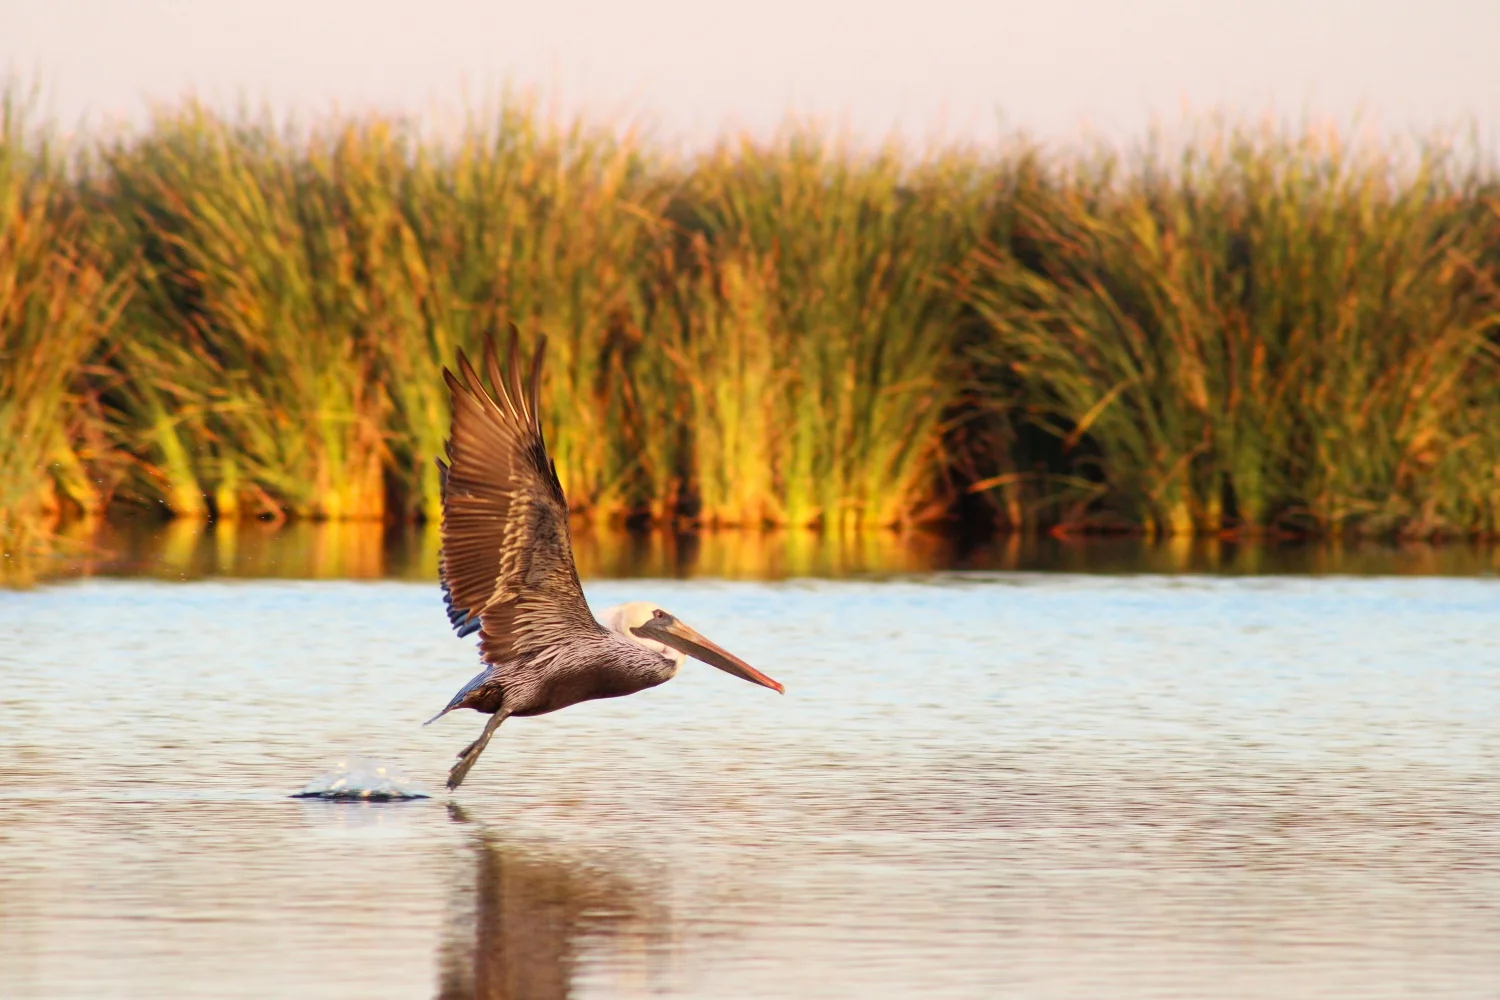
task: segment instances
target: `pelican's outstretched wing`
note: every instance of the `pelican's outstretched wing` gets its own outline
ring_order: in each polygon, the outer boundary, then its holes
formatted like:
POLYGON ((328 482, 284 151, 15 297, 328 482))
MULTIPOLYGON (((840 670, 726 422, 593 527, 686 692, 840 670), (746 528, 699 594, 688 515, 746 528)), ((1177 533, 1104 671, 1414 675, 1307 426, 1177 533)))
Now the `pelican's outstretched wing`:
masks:
POLYGON ((453 404, 446 467, 441 461, 443 515, 440 572, 450 619, 462 636, 480 628, 483 660, 499 664, 571 639, 604 634, 586 605, 573 561, 566 500, 544 442, 539 416, 538 393, 545 340, 539 338, 526 387, 521 385, 519 346, 513 329, 506 374, 499 371, 493 338, 487 340, 484 360, 493 395, 460 349, 457 359, 458 375, 443 369, 453 404))

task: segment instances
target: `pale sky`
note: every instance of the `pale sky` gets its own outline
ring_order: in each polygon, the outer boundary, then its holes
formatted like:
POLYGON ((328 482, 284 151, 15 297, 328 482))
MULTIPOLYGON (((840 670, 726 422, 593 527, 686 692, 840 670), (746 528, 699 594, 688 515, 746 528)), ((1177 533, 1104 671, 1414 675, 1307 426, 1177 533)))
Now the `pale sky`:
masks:
POLYGON ((218 105, 244 98, 303 116, 331 109, 458 113, 510 84, 531 89, 560 109, 614 122, 641 122, 660 138, 697 145, 732 128, 768 133, 791 112, 814 116, 868 140, 896 132, 914 139, 988 140, 1003 130, 1023 129, 1044 140, 1139 139, 1153 121, 1171 125, 1192 111, 1225 110, 1243 119, 1320 117, 1398 133, 1475 125, 1489 146, 1500 131, 1500 0, 1138 0, 864 0, 768 0, 730 5, 699 0, 481 2, 470 0, 0 0, 0 69, 41 85, 44 107, 64 124, 138 122, 152 100, 171 100, 192 91, 218 105))

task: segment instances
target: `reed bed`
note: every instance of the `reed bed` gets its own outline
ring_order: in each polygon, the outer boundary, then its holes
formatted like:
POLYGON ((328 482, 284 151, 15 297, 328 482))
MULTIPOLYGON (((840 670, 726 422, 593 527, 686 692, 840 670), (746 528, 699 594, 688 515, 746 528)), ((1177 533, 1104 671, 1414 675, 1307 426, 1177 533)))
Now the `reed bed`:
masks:
POLYGON ((1182 156, 1051 153, 1020 143, 989 150, 855 151, 804 127, 764 144, 737 139, 689 162, 599 125, 550 121, 525 102, 505 101, 444 138, 380 116, 331 119, 301 130, 185 104, 131 134, 63 149, 23 121, 14 95, 5 103, 0 183, 0 534, 38 536, 60 511, 146 504, 182 519, 434 520, 439 515, 435 466, 448 421, 440 367, 514 324, 527 345, 548 334, 547 434, 561 478, 583 520, 848 530, 964 517, 1024 529, 1143 531, 1174 535, 1278 531, 1431 535, 1496 534, 1500 526, 1500 188, 1487 160, 1458 168, 1444 147, 1345 149, 1332 133, 1207 128, 1182 156))
POLYGON ((108 499, 104 481, 113 469, 100 440, 101 418, 94 399, 101 380, 89 367, 127 294, 131 275, 127 268, 111 272, 94 240, 62 154, 27 123, 26 103, 13 91, 0 98, 0 545, 6 554, 27 549, 69 505, 87 515, 99 514, 108 499))
POLYGON ((1078 520, 1124 521, 1164 535, 1290 527, 1335 534, 1347 528, 1423 535, 1494 531, 1498 480, 1488 448, 1495 435, 1478 429, 1496 384, 1496 307, 1490 196, 1480 178, 1448 169, 1440 152, 1425 149, 1411 169, 1397 170, 1383 152, 1348 152, 1333 135, 1228 132, 1198 143, 1170 170, 1153 157, 1126 171, 1107 156, 1058 177, 1047 197, 1019 206, 1009 231, 970 257, 971 298, 992 334, 972 352, 979 371, 1016 389, 1021 411, 1062 445, 1073 481, 1102 502, 1076 510, 1078 520))
POLYGON ((676 295, 663 341, 682 369, 692 474, 700 520, 711 525, 862 527, 907 523, 943 510, 936 470, 942 462, 943 422, 959 399, 952 338, 965 305, 948 287, 948 275, 962 263, 982 219, 985 193, 976 161, 956 155, 909 167, 896 149, 861 159, 803 131, 767 148, 746 142, 723 147, 692 169, 671 208, 682 239, 663 263, 663 282, 676 295))

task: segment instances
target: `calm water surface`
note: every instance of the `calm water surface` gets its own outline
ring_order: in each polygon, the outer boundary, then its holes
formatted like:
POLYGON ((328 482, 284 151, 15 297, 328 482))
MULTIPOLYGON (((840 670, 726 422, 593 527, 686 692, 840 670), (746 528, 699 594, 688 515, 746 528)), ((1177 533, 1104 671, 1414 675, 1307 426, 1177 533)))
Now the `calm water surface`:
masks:
POLYGON ((506 723, 459 794, 405 803, 340 804, 287 798, 347 753, 389 762, 438 792, 449 762, 482 724, 471 712, 420 727, 476 669, 471 646, 447 633, 435 587, 428 581, 92 578, 0 594, 0 997, 1388 997, 1496 997, 1500 988, 1500 582, 1492 577, 1110 574, 974 571, 828 580, 589 579, 594 605, 653 599, 787 685, 783 698, 691 661, 673 683, 632 697, 506 723))

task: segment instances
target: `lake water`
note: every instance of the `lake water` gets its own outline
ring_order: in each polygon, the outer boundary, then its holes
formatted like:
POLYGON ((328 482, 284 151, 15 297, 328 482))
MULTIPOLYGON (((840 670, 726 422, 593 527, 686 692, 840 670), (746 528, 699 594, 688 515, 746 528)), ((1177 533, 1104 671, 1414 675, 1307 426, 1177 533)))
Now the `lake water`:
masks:
MULTIPOLYGON (((1025 570, 1047 550, 1011 555, 1015 569, 924 572, 921 553, 882 562, 891 545, 742 559, 611 557, 659 578, 612 579, 607 557, 579 554, 592 604, 651 599, 787 685, 782 697, 691 661, 676 680, 647 693, 506 723, 457 795, 441 792, 447 765, 483 724, 467 711, 421 726, 477 668, 471 642, 449 634, 423 546, 348 550, 317 573, 303 542, 236 542, 227 563, 211 532, 180 543, 175 564, 157 549, 105 557, 93 576, 0 595, 0 998, 38 997, 890 997, 1484 997, 1500 996, 1500 588, 1487 553, 1243 554, 1083 547, 1067 572, 1025 570), (401 769, 435 795, 406 803, 335 803, 287 797, 352 753, 401 769), (1368 573, 1256 574, 1291 561, 1368 573), (257 579, 262 574, 372 579, 257 579), (1474 575, 1381 575, 1458 569, 1474 575)), ((968 565, 1005 563, 1004 553, 963 555, 968 565)))

